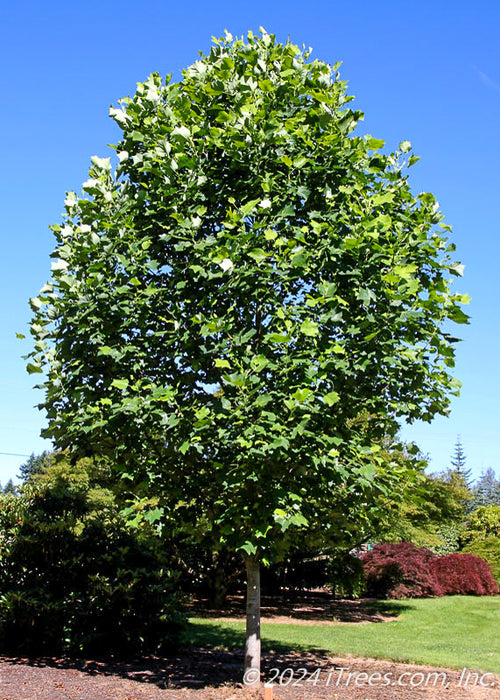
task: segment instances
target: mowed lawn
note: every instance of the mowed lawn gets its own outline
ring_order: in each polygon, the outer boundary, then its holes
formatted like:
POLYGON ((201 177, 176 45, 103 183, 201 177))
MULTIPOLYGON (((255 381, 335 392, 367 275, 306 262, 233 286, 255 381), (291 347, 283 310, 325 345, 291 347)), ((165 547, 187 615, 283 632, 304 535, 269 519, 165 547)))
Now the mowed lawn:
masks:
MULTIPOLYGON (((351 655, 447 667, 488 671, 500 674, 500 596, 490 597, 451 596, 435 599, 417 599, 401 601, 391 601, 388 605, 393 611, 400 614, 400 618, 386 622, 363 624, 342 623, 333 626, 263 623, 261 632, 264 651, 273 650, 317 651, 334 655, 351 655)), ((190 631, 190 643, 199 646, 219 646, 229 648, 240 647, 244 642, 244 623, 196 618, 191 620, 190 631)))

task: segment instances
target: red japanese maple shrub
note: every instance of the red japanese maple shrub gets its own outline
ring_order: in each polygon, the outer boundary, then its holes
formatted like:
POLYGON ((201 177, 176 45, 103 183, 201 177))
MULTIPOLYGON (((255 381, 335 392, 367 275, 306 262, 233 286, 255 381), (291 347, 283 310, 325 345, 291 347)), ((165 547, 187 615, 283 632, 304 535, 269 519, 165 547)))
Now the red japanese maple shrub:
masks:
POLYGON ((432 597, 444 595, 431 565, 436 557, 431 551, 424 548, 419 548, 408 542, 402 542, 395 544, 385 543, 376 545, 372 550, 362 555, 362 559, 367 586, 367 595, 379 598, 395 598, 432 597))
POLYGON ((495 595, 498 591, 498 587, 487 562, 475 555, 464 553, 453 553, 448 555, 434 558, 431 562, 431 567, 445 595, 495 595))

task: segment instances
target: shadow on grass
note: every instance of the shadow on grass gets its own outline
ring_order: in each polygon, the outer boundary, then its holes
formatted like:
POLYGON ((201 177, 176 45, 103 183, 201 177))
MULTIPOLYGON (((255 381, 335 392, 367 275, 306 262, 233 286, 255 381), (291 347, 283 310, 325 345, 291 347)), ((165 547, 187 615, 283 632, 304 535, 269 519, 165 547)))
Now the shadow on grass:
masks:
MULTIPOLYGON (((291 591, 278 595, 262 597, 261 612, 263 619, 279 618, 284 624, 304 621, 313 622, 375 623, 386 621, 399 615, 404 611, 412 607, 408 602, 368 599, 335 599, 329 591, 317 591, 295 592, 291 591)), ((223 609, 215 609, 210 607, 208 601, 201 599, 193 601, 190 608, 190 616, 215 620, 221 620, 228 618, 245 620, 245 599, 244 594, 228 596, 223 609)))
MULTIPOLYGON (((189 625, 188 630, 188 643, 191 648, 230 651, 243 649, 245 644, 245 633, 244 629, 235 629, 227 627, 224 623, 219 624, 212 622, 207 624, 197 621, 189 625)), ((268 652, 285 654, 289 654, 295 652, 303 654, 323 654, 328 653, 326 649, 306 644, 287 644, 279 641, 262 639, 262 648, 263 652, 268 652)))
POLYGON ((411 600, 400 601, 373 599, 367 600, 364 601, 364 608, 370 613, 379 613, 385 617, 396 617, 405 611, 415 609, 416 606, 411 604, 411 600))

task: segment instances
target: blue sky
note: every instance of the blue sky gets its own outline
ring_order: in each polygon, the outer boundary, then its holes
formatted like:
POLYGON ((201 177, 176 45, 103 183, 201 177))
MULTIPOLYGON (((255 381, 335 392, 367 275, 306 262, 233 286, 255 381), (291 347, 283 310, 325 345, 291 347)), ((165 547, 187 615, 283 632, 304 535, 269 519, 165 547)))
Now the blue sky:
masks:
MULTIPOLYGON (((392 149, 403 139, 410 140, 421 160, 412 170, 412 188, 434 192, 454 232, 458 258, 466 265, 466 273, 456 290, 470 294, 471 326, 457 328, 462 338, 455 375, 464 383, 461 397, 453 402, 451 416, 403 430, 403 438, 416 440, 436 471, 448 466, 458 434, 475 476, 490 465, 500 474, 499 434, 500 396, 498 298, 500 246, 498 207, 500 200, 500 139, 498 135, 500 106, 500 5, 496 2, 380 0, 376 2, 321 0, 311 3, 288 1, 242 3, 105 0, 68 3, 59 1, 4 3, 0 31, 0 90, 3 106, 0 115, 2 146, 0 229, 2 247, 0 285, 0 452, 24 455, 51 447, 39 437, 44 417, 34 406, 42 397, 25 371, 21 355, 29 350, 29 340, 17 341, 15 332, 26 332, 29 317, 28 298, 35 295, 48 277, 53 239, 47 226, 60 220, 65 190, 80 190, 92 155, 110 156, 107 144, 118 141, 118 129, 107 116, 109 106, 135 90, 135 85, 154 71, 180 78, 180 70, 197 59, 199 50, 208 51, 212 36, 221 36, 225 28, 238 35, 262 26, 281 39, 313 47, 313 56, 331 63, 342 60, 341 74, 356 97, 355 106, 366 113, 360 131, 384 139, 392 149)), ((0 482, 15 476, 24 457, 0 454, 0 482)))

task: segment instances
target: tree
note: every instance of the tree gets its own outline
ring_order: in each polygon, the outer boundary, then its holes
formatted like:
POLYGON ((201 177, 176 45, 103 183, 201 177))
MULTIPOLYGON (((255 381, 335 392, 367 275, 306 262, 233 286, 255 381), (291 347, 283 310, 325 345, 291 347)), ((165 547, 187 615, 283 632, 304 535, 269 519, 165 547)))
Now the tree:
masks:
POLYGON ((466 458, 461 441, 460 435, 458 437, 455 446, 454 453, 451 460, 452 469, 463 482, 466 488, 470 489, 471 485, 471 469, 466 469, 466 458))
POLYGON ((450 275, 462 274, 435 199, 430 193, 412 194, 405 169, 416 161, 406 140, 395 154, 383 153, 384 141, 352 134, 363 114, 349 108, 344 85, 332 67, 264 32, 235 40, 228 34, 186 71, 177 85, 154 74, 110 113, 122 131, 115 172, 109 160, 94 156, 83 194, 67 193, 64 224, 52 226, 57 239, 51 280, 32 301, 34 346, 27 371, 47 373, 42 383, 48 426, 43 434, 77 455, 99 452, 162 499, 150 517, 168 517, 212 533, 213 539, 245 556, 248 593, 246 680, 257 681, 260 659, 259 604, 259 564, 272 560, 286 543, 288 535, 319 523, 334 499, 342 517, 324 523, 329 535, 348 536, 350 523, 371 517, 363 494, 374 491, 388 495, 408 472, 378 456, 381 438, 395 434, 400 418, 428 420, 445 411, 460 383, 450 377, 456 339, 443 328, 444 321, 468 322, 460 306, 468 297, 450 292, 450 275))
MULTIPOLYGON (((418 489, 413 489, 398 503, 389 498, 387 503, 388 525, 378 538, 381 541, 396 543, 402 541, 409 542, 418 547, 425 547, 439 554, 447 554, 459 549, 469 492, 455 473, 456 472, 440 474, 426 475, 421 473, 418 489)), ((423 462, 423 466, 428 466, 423 462)))
POLYGON ((52 452, 45 450, 39 456, 32 453, 25 463, 20 466, 20 476, 23 480, 25 482, 31 479, 36 474, 40 474, 53 463, 54 456, 52 452))
POLYGON ((473 494, 472 509, 476 508, 480 506, 496 505, 500 505, 500 481, 496 477, 495 472, 491 467, 484 471, 473 488, 473 494))
POLYGON ((18 492, 18 490, 12 479, 9 479, 6 485, 2 489, 0 486, 0 490, 3 494, 7 494, 11 495, 16 496, 18 492))

